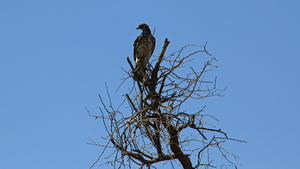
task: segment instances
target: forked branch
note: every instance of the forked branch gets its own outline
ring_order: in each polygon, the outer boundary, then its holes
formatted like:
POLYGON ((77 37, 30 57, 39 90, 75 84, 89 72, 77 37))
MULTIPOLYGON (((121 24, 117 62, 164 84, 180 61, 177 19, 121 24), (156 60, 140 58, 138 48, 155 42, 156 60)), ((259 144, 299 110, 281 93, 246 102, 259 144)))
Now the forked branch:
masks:
MULTIPOLYGON (((194 113, 189 110, 181 110, 190 100, 201 99, 213 96, 220 96, 226 90, 216 88, 216 78, 211 81, 204 80, 204 74, 214 67, 213 62, 217 60, 206 49, 206 43, 203 47, 196 45, 186 45, 180 50, 168 56, 164 56, 169 43, 170 43, 166 37, 164 44, 155 64, 155 66, 149 65, 146 71, 146 76, 141 77, 136 73, 133 65, 128 57, 126 58, 131 70, 125 72, 129 75, 126 79, 132 78, 135 83, 129 93, 125 95, 129 107, 123 109, 127 113, 122 113, 118 110, 114 110, 109 95, 109 106, 105 105, 99 94, 103 109, 100 108, 102 115, 92 117, 102 118, 106 130, 108 135, 108 144, 104 146, 106 151, 110 144, 114 150, 111 155, 106 156, 112 160, 106 162, 106 164, 113 164, 114 168, 118 168, 128 166, 131 168, 133 164, 141 167, 156 168, 155 164, 159 162, 170 162, 172 166, 174 162, 178 163, 183 169, 191 169, 198 168, 202 166, 213 167, 211 163, 202 163, 202 157, 208 148, 217 148, 226 160, 231 164, 234 163, 228 159, 228 155, 233 156, 236 160, 236 156, 225 150, 221 144, 229 140, 234 141, 242 141, 229 138, 225 132, 220 129, 217 129, 203 119, 206 118, 216 119, 209 115, 203 115, 203 108, 194 113), (197 60, 197 56, 202 53, 211 57, 199 71, 197 67, 188 66, 191 60, 197 60), (188 47, 193 48, 201 48, 201 50, 196 50, 186 55, 182 56, 183 51, 188 47), (185 129, 195 133, 191 136, 183 136, 185 129), (194 163, 191 159, 197 159, 194 163), (190 150, 185 148, 190 146, 190 150), (197 145, 193 148, 191 145, 197 145)), ((93 145, 98 145, 94 141, 93 145)))

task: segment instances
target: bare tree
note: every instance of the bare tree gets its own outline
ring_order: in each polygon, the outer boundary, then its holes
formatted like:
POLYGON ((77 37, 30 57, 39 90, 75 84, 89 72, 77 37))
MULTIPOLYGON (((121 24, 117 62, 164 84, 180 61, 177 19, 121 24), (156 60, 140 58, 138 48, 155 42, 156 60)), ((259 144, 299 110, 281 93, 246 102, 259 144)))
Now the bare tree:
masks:
POLYGON ((191 169, 203 167, 215 167, 210 161, 204 162, 203 156, 207 149, 216 148, 228 162, 232 166, 236 166, 237 160, 236 156, 226 151, 222 145, 226 141, 231 140, 240 142, 244 141, 229 138, 225 132, 204 121, 204 118, 210 118, 215 119, 214 117, 203 113, 204 107, 195 112, 189 112, 181 108, 188 100, 201 99, 213 96, 220 96, 225 89, 218 89, 216 86, 216 78, 212 81, 204 81, 204 74, 214 67, 213 62, 218 61, 206 49, 206 43, 204 46, 190 45, 186 45, 180 50, 166 57, 164 55, 169 43, 168 39, 165 39, 163 47, 155 65, 149 64, 144 77, 142 77, 135 71, 131 61, 127 58, 131 70, 126 72, 129 76, 124 80, 133 79, 135 83, 125 96, 128 103, 127 112, 128 116, 113 107, 111 99, 109 95, 109 105, 105 104, 101 96, 99 95, 102 107, 99 107, 101 114, 100 116, 92 115, 93 117, 102 119, 108 135, 105 139, 107 140, 107 145, 100 145, 91 139, 93 145, 98 145, 104 147, 103 151, 96 162, 91 167, 95 165, 101 157, 106 149, 113 148, 112 154, 108 155, 106 164, 111 164, 115 168, 120 168, 124 167, 135 168, 156 168, 153 164, 161 162, 164 164, 170 162, 171 166, 178 165, 185 169, 191 169), (209 57, 200 70, 194 70, 197 68, 189 67, 189 73, 183 74, 180 70, 191 62, 196 55, 203 53, 209 57), (193 51, 189 54, 182 56, 182 52, 189 47, 193 47, 201 49, 193 51), (191 130, 191 135, 183 136, 183 131, 187 129, 191 130), (236 161, 228 160, 229 155, 233 156, 236 161))

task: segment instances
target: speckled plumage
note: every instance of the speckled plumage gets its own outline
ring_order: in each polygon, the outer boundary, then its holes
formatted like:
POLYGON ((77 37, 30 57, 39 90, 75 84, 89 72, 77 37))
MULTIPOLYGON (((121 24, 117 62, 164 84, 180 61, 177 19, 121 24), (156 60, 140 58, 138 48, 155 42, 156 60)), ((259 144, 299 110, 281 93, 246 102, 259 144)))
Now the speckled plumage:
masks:
POLYGON ((153 53, 155 46, 155 39, 152 35, 150 30, 147 24, 141 24, 135 29, 141 29, 142 31, 143 32, 139 35, 138 36, 134 42, 133 47, 134 45, 134 59, 136 63, 136 71, 142 76, 146 75, 145 74, 146 68, 147 63, 148 65, 149 60, 153 53))

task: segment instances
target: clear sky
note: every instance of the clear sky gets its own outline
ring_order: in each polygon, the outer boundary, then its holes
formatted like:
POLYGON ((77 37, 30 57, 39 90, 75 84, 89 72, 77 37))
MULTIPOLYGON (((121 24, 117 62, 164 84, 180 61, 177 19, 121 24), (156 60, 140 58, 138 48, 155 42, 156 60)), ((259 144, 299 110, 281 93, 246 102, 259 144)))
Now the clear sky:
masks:
MULTIPOLYGON (((16 1, 0 1, 0 168, 18 169, 89 168, 101 152, 102 148, 89 145, 89 136, 100 143, 104 143, 100 137, 106 135, 100 121, 89 117, 84 107, 86 106, 92 114, 100 114, 97 106, 101 105, 97 94, 106 95, 105 81, 116 106, 121 102, 128 87, 126 83, 119 91, 115 92, 125 75, 121 68, 129 70, 126 57, 133 58, 133 41, 141 31, 135 29, 140 23, 147 23, 152 31, 155 27, 156 49, 153 54, 158 56, 164 40, 167 37, 171 42, 165 54, 170 54, 186 44, 204 45, 208 41, 207 50, 218 59, 218 68, 213 70, 211 74, 218 77, 218 87, 227 89, 224 97, 208 98, 191 107, 196 110, 206 105, 205 113, 215 116, 220 122, 213 123, 217 128, 221 128, 231 137, 244 140, 249 143, 231 143, 227 146, 230 151, 239 156, 242 169, 288 168, 293 169, 299 168, 300 112, 300 47, 300 0, 281 1, 277 0, 217 1, 115 1, 92 0, 88 1, 16 1)), ((101 159, 99 165, 106 160, 101 159)), ((205 63, 199 63, 200 67, 205 63)))

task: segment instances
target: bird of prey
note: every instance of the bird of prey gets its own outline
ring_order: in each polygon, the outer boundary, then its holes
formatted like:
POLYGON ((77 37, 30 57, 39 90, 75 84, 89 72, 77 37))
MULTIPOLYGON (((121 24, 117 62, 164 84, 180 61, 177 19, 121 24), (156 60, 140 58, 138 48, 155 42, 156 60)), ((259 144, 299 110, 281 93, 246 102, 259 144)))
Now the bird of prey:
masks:
POLYGON ((155 46, 155 39, 150 30, 148 26, 149 25, 142 23, 144 24, 140 24, 136 29, 141 29, 142 31, 143 32, 139 35, 138 36, 134 42, 133 47, 134 45, 134 60, 136 63, 136 67, 135 69, 139 75, 139 76, 144 77, 146 70, 146 66, 148 63, 150 58, 153 53, 155 46))

